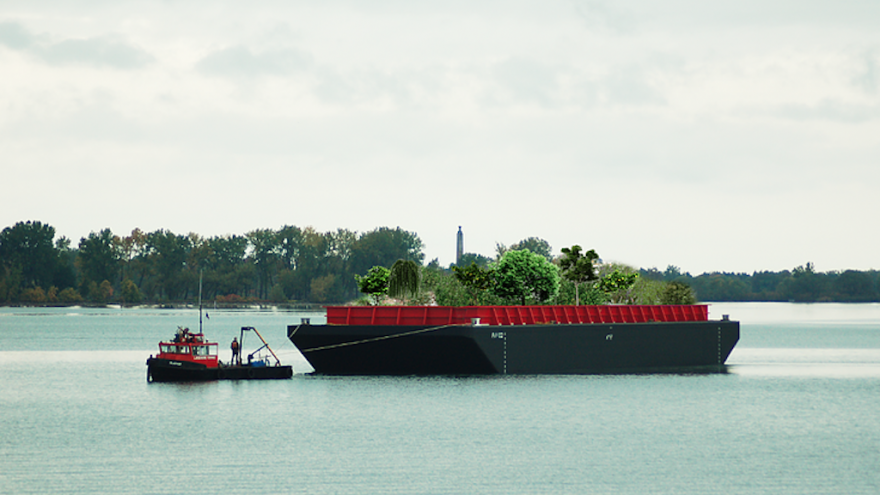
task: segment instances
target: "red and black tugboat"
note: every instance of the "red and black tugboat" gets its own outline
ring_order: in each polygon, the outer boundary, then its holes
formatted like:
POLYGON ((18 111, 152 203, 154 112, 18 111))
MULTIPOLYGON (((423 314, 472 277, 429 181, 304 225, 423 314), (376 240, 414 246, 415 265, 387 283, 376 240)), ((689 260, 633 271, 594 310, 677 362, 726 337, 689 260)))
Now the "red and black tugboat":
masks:
POLYGON ((238 345, 244 344, 245 333, 253 331, 264 345, 249 354, 245 363, 240 356, 233 356, 231 363, 225 364, 219 360, 218 343, 208 342, 202 332, 192 333, 186 328, 179 328, 172 340, 159 342, 159 352, 156 357, 150 356, 146 363, 148 367, 147 376, 148 381, 169 382, 205 381, 231 379, 286 379, 292 376, 293 370, 291 365, 281 365, 278 358, 255 328, 251 327, 242 327, 238 345), (273 365, 268 357, 261 354, 265 348, 274 359, 273 365))
POLYGON ((257 330, 252 327, 241 327, 241 333, 238 340, 233 340, 233 354, 229 365, 219 361, 218 344, 207 341, 202 331, 202 306, 201 302, 202 282, 200 276, 199 285, 199 333, 191 333, 188 328, 179 327, 171 342, 159 342, 159 353, 156 357, 150 356, 147 361, 147 382, 184 382, 232 379, 285 379, 293 376, 292 366, 283 365, 257 330), (244 343, 245 333, 252 331, 257 335, 263 345, 247 356, 247 364, 243 364, 240 353, 244 343), (268 357, 261 354, 264 348, 276 359, 272 366, 268 357))

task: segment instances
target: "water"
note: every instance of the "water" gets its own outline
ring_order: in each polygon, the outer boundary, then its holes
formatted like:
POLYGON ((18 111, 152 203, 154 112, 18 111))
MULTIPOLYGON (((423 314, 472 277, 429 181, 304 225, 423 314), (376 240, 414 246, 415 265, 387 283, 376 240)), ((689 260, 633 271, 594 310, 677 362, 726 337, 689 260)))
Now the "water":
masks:
POLYGON ((729 359, 730 373, 723 375, 523 376, 467 377, 323 377, 300 374, 310 368, 284 336, 286 325, 307 316, 319 324, 320 315, 266 311, 210 311, 204 331, 221 345, 221 359, 228 359, 228 343, 242 325, 255 326, 297 374, 292 380, 190 384, 146 384, 144 363, 160 339, 171 337, 178 324, 198 328, 198 312, 193 310, 0 309, 0 493, 85 493, 192 494, 196 493, 421 494, 495 493, 500 494, 591 493, 657 494, 752 493, 880 494, 880 305, 717 304, 710 307, 713 319, 725 313, 742 322, 742 340, 729 359))

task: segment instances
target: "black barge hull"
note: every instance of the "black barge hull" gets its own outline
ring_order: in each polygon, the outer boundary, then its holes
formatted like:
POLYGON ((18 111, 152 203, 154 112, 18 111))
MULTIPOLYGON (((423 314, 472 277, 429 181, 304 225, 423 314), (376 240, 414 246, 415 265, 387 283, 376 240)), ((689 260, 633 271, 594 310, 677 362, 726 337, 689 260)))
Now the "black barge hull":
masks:
POLYGON ((286 379, 292 377, 293 371, 291 366, 234 366, 214 368, 209 368, 203 365, 181 361, 153 358, 149 358, 147 362, 148 370, 148 381, 155 382, 185 382, 227 380, 247 380, 286 379))
POLYGON ((706 321, 592 324, 482 325, 447 325, 436 327, 421 325, 294 325, 288 327, 288 337, 304 355, 317 373, 335 375, 466 375, 499 374, 585 374, 663 372, 724 372, 726 360, 739 339, 739 322, 725 321, 706 321))

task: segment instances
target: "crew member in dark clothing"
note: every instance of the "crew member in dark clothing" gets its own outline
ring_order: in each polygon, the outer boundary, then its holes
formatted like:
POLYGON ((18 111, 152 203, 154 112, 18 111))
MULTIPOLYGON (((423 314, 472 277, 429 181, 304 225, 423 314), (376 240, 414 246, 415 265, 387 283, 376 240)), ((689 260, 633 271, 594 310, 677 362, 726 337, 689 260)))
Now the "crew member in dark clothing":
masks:
POLYGON ((235 336, 231 344, 232 356, 232 364, 234 365, 237 363, 239 366, 241 364, 240 351, 240 346, 235 336))

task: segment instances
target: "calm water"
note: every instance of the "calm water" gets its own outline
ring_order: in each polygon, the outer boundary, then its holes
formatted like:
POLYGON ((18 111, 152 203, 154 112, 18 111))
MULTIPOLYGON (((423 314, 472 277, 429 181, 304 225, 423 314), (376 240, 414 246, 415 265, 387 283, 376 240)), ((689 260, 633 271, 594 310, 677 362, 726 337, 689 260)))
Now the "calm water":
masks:
MULTIPOLYGON (((758 493, 880 493, 880 305, 713 304, 712 318, 727 314, 742 322, 742 339, 729 360, 729 375, 531 376, 454 378, 322 377, 299 374, 289 381, 146 384, 144 362, 159 340, 170 337, 178 325, 198 328, 197 310, 0 309, 0 493, 157 493, 451 494, 482 493, 513 494, 599 493, 653 494, 758 493)), ((308 316, 320 323, 319 315, 268 311, 210 311, 204 331, 221 345, 221 359, 228 359, 228 343, 243 325, 257 327, 283 359, 300 373, 311 369, 284 336, 286 325, 308 316)))

